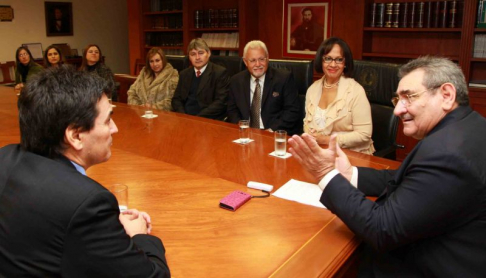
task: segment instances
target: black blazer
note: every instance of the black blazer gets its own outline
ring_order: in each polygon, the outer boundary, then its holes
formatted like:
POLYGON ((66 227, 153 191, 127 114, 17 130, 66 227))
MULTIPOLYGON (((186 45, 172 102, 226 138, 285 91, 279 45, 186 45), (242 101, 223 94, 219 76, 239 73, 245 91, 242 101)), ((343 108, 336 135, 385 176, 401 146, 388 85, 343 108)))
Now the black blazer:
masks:
MULTIPOLYGON (((263 123, 265 129, 271 128, 273 130, 285 130, 291 135, 299 131, 303 124, 301 114, 298 93, 292 73, 287 71, 276 69, 269 67, 266 73, 265 78, 262 95, 261 115, 263 123)), ((250 111, 251 107, 250 96, 250 84, 251 76, 249 71, 245 70, 233 76, 230 82, 230 90, 228 102, 228 121, 232 123, 238 123, 239 120, 246 119, 250 119, 250 111)))
POLYGON ((156 237, 148 235, 137 235, 132 238, 128 236, 119 220, 119 211, 116 199, 109 191, 93 180, 79 173, 68 159, 62 157, 54 160, 24 151, 17 145, 10 145, 0 149, 0 277, 157 277, 169 277, 170 273, 164 255, 165 251, 161 241, 156 237))
MULTIPOLYGON (((196 93, 199 106, 201 110, 198 116, 203 117, 220 120, 225 120, 226 115, 229 81, 229 77, 226 69, 209 61, 206 69, 201 76, 201 80, 196 93)), ((185 113, 184 106, 188 96, 192 81, 195 76, 194 68, 190 67, 180 72, 179 77, 179 81, 172 100, 172 107, 175 112, 185 113)))
POLYGON ((370 277, 456 277, 483 277, 486 273, 486 152, 483 142, 486 137, 486 120, 468 106, 461 106, 449 113, 425 138, 421 140, 396 171, 376 170, 365 168, 358 168, 358 190, 353 187, 340 175, 335 176, 325 189, 321 197, 321 202, 341 219, 353 232, 367 243, 368 247, 363 255, 362 275, 366 274, 370 277), (374 202, 366 199, 365 195, 377 195, 381 190, 381 196, 374 202))

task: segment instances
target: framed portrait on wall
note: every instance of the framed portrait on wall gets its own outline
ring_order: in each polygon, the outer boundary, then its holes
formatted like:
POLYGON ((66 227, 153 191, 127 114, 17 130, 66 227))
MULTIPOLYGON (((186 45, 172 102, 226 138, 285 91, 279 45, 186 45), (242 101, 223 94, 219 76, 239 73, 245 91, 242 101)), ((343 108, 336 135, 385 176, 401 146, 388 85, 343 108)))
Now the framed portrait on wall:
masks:
POLYGON ((312 59, 322 41, 330 36, 331 24, 331 8, 332 0, 284 0, 283 15, 283 57, 290 57, 312 59))
POLYGON ((45 2, 45 9, 46 31, 46 36, 73 36, 73 22, 72 3, 68 2, 45 2))

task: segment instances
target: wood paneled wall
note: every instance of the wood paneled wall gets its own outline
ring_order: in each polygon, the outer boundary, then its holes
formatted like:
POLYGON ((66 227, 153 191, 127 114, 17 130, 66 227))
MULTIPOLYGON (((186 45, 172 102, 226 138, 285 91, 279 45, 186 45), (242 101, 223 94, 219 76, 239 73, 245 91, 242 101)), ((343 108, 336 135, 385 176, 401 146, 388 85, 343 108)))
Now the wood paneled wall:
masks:
MULTIPOLYGON (((259 39, 265 42, 268 48, 271 59, 283 59, 282 42, 283 0, 266 0, 264 1, 259 1, 258 5, 253 8, 255 12, 251 12, 252 8, 248 8, 245 16, 245 20, 250 21, 256 21, 260 27, 253 30, 247 30, 247 32, 254 33, 254 37, 259 39)), ((337 36, 343 39, 349 44, 355 59, 361 59, 362 47, 364 12, 364 1, 360 0, 332 0, 331 36, 337 36)), ((135 0, 127 0, 128 4, 129 38, 130 60, 131 73, 133 73, 133 69, 136 57, 143 58, 140 50, 140 46, 143 42, 141 30, 141 19, 140 14, 139 1, 135 0)), ((247 42, 240 42, 242 48, 247 42)))
MULTIPOLYGON (((331 36, 337 36, 345 40, 350 46, 353 53, 354 59, 361 59, 364 15, 364 1, 360 0, 334 0, 332 3, 332 20, 331 36)), ((281 59, 283 54, 282 49, 282 39, 283 33, 282 29, 283 13, 283 0, 267 0, 263 1, 259 1, 258 11, 259 19, 253 18, 253 20, 258 20, 260 28, 253 32, 258 32, 258 38, 266 43, 271 58, 276 59, 281 59)), ((252 18, 252 14, 248 14, 248 18, 252 18)), ((244 45, 247 42, 240 42, 244 45)))

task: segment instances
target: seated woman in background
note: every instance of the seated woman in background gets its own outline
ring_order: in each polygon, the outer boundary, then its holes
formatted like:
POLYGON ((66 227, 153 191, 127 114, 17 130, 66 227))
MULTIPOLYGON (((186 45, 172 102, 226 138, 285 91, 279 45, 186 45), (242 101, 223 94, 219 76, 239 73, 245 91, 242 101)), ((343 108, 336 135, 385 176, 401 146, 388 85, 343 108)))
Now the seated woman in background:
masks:
POLYGON ((128 104, 137 105, 142 105, 146 107, 160 109, 160 110, 171 111, 172 109, 171 101, 178 83, 179 77, 177 70, 173 68, 171 64, 167 62, 165 55, 162 49, 154 46, 147 54, 145 67, 141 70, 139 75, 128 91, 128 104))
POLYGON ((57 67, 63 64, 64 64, 64 58, 62 55, 61 51, 56 47, 52 45, 51 45, 45 50, 44 55, 44 65, 46 68, 53 67, 57 67))
POLYGON ((323 42, 316 53, 314 62, 315 70, 320 73, 324 73, 323 77, 312 84, 307 91, 305 108, 306 114, 304 121, 304 132, 314 136, 319 144, 328 144, 331 134, 337 133, 337 141, 340 147, 367 154, 371 154, 375 151, 371 137, 372 133, 372 122, 370 105, 362 86, 350 77, 353 71, 354 65, 352 54, 346 42, 336 37, 331 37, 323 42))
POLYGON ((16 59, 15 82, 16 83, 15 90, 20 92, 24 85, 32 76, 41 71, 42 71, 43 67, 33 61, 31 53, 28 48, 21 46, 16 51, 16 59))
POLYGON ((101 50, 98 46, 94 44, 90 44, 83 50, 82 64, 79 70, 82 71, 87 71, 91 73, 95 74, 101 77, 107 81, 112 94, 112 100, 117 101, 117 95, 115 85, 114 77, 113 73, 109 67, 105 65, 101 50))

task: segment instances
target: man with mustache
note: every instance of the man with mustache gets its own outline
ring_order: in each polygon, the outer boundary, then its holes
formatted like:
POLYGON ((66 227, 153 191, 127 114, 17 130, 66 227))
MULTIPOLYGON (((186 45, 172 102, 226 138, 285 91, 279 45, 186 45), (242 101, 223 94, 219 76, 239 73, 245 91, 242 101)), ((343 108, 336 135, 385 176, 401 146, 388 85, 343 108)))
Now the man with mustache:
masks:
POLYGON ((298 133, 302 125, 302 120, 300 107, 296 85, 292 73, 288 71, 273 68, 269 67, 268 51, 265 44, 261 41, 251 41, 244 47, 244 55, 243 59, 248 71, 243 71, 233 76, 230 82, 230 90, 228 102, 228 121, 232 123, 238 123, 239 120, 250 120, 250 127, 272 131, 281 130, 285 130, 290 134, 298 133))
POLYGON ((183 113, 201 117, 219 120, 224 120, 226 117, 226 110, 228 94, 229 78, 227 70, 223 67, 209 61, 211 52, 206 42, 202 38, 192 39, 188 46, 188 55, 193 67, 182 70, 179 75, 179 81, 172 100, 172 107, 175 112, 183 113))
POLYGON ((107 161, 111 155, 112 135, 119 131, 111 116, 113 112, 108 98, 109 94, 107 81, 96 76, 64 65, 58 68, 47 69, 31 79, 20 95, 18 102, 21 143, 0 148, 0 277, 171 277, 164 255, 165 251, 160 239, 149 234, 151 227, 149 214, 132 209, 120 213, 116 198, 100 184, 86 176, 86 171, 89 167, 107 161))
POLYGON ((320 148, 312 137, 306 134, 289 139, 290 151, 299 162, 315 176, 323 192, 320 199, 323 204, 334 213, 360 238, 366 243, 359 272, 361 277, 462 277, 482 277, 486 272, 486 182, 486 149, 483 142, 486 137, 486 119, 469 107, 468 89, 462 70, 449 59, 426 56, 416 59, 402 66, 399 73, 401 80, 392 102, 395 106, 395 114, 402 119, 405 135, 421 140, 405 159, 398 170, 377 170, 360 167, 352 167, 347 158, 336 143, 335 137, 331 138, 328 150, 320 148), (367 199, 366 195, 379 196, 376 202, 367 199))
POLYGON ((307 7, 302 10, 302 24, 297 27, 291 34, 291 49, 295 50, 316 51, 323 40, 324 34, 324 28, 316 22, 311 8, 307 7))

